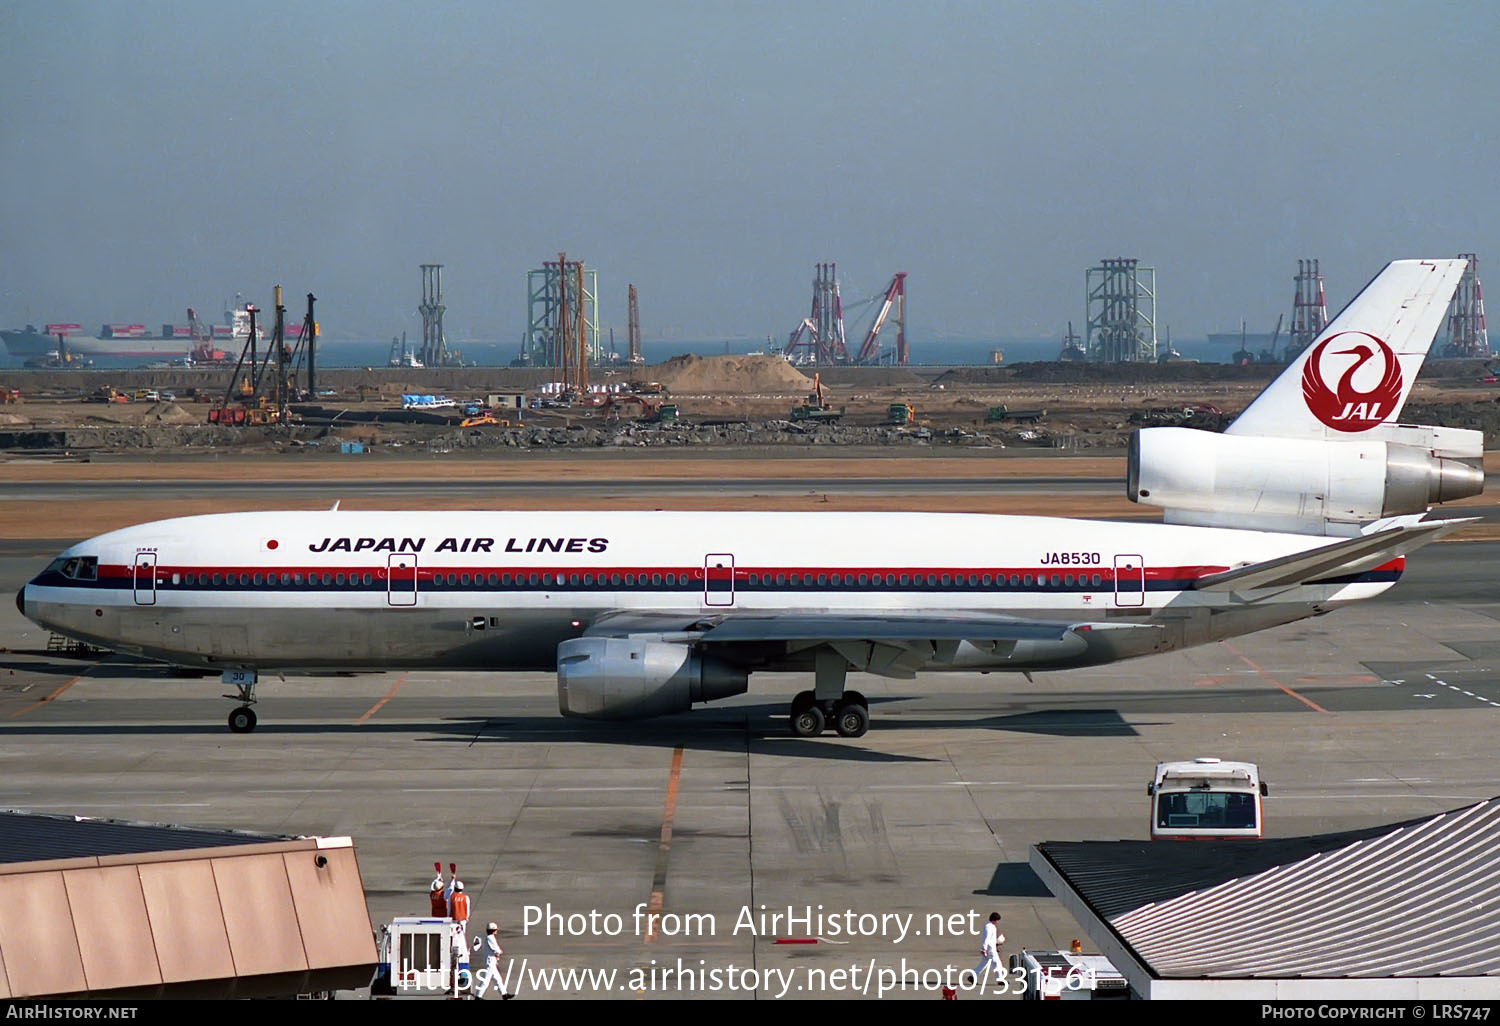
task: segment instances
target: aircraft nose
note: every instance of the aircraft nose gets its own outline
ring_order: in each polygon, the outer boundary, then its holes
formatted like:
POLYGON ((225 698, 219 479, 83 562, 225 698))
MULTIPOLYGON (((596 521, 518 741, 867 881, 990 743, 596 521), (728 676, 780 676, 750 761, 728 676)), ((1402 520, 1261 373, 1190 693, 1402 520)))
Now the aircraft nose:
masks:
POLYGON ((24 596, 25 586, 23 585, 18 591, 16 597, 16 603, 18 610, 24 618, 25 615, 24 604, 24 596))

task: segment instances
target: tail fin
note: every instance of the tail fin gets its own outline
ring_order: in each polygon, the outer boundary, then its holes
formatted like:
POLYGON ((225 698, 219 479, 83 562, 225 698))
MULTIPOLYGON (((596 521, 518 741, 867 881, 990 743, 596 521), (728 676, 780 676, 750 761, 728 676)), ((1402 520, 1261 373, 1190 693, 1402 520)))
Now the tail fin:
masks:
POLYGON ((1445 260, 1402 260, 1390 262, 1333 320, 1315 342, 1303 351, 1226 430, 1226 434, 1302 438, 1351 439, 1384 424, 1395 424, 1467 264, 1463 259, 1445 260))

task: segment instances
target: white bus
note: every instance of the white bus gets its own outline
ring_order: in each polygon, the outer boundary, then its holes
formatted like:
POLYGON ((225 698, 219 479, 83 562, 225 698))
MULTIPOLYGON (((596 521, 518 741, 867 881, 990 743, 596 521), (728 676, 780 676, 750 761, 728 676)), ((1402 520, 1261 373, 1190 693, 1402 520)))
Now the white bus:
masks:
POLYGON ((1152 797, 1150 835, 1152 839, 1213 839, 1258 838, 1262 836, 1262 798, 1268 795, 1268 788, 1254 763, 1225 761, 1212 757, 1202 757, 1189 761, 1157 763, 1153 781, 1147 786, 1147 794, 1152 797))

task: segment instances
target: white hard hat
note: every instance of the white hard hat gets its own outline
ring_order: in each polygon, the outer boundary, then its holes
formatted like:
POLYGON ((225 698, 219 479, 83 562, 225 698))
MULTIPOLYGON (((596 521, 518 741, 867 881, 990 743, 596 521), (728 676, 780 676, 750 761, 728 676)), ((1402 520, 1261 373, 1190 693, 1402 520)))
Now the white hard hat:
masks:
POLYGON ((498 925, 494 922, 490 922, 487 926, 487 932, 494 932, 498 931, 498 925))
POLYGON ((455 890, 460 892, 464 890, 464 884, 460 881, 456 881, 454 885, 455 890))

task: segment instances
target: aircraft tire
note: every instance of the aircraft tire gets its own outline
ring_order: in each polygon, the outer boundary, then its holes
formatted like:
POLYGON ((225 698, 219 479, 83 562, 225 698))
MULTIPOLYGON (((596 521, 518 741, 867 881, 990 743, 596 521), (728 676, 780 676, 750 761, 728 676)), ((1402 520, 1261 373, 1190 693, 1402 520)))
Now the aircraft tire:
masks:
POLYGON ((866 735, 870 725, 870 716, 866 705, 846 700, 839 707, 834 718, 834 726, 839 735, 846 738, 857 738, 866 735))
POLYGON ((809 708, 813 707, 816 703, 815 696, 813 691, 808 690, 798 693, 791 702, 791 713, 794 717, 809 708))
POLYGON ((819 737, 827 726, 823 711, 815 703, 798 711, 794 711, 789 719, 792 732, 795 736, 805 738, 819 737))
POLYGON ((845 704, 856 704, 862 707, 868 711, 869 703, 865 696, 861 692, 849 690, 845 692, 842 701, 845 704))
POLYGON ((229 715, 228 720, 229 730, 234 733, 249 733, 255 729, 257 722, 257 717, 254 711, 248 707, 235 708, 229 715))

